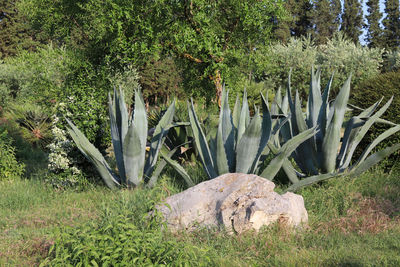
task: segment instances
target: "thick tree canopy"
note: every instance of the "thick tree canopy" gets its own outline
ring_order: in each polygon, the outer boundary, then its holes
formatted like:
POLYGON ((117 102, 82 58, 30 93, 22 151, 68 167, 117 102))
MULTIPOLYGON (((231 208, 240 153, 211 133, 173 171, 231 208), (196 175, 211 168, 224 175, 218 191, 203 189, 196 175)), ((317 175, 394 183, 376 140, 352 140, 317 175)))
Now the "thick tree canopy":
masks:
POLYGON ((247 1, 235 0, 212 1, 200 0, 172 1, 159 0, 145 1, 117 0, 22 0, 21 5, 28 11, 27 15, 35 28, 40 28, 57 41, 67 43, 85 51, 92 60, 99 63, 106 61, 115 65, 131 63, 139 67, 144 65, 149 60, 157 60, 164 54, 170 54, 189 62, 195 68, 200 70, 202 79, 212 78, 215 84, 220 83, 219 76, 224 76, 229 64, 233 64, 239 59, 248 58, 259 46, 263 46, 269 42, 271 38, 272 27, 284 12, 281 0, 251 0, 247 1))

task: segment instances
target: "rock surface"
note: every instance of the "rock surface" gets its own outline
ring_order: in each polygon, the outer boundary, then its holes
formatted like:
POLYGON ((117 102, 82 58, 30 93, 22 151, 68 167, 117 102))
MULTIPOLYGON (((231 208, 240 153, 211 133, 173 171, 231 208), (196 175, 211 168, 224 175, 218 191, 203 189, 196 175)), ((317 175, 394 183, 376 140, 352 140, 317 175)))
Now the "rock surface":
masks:
POLYGON ((276 222, 283 223, 288 226, 296 227, 300 226, 308 221, 308 215, 304 205, 303 197, 290 192, 280 195, 273 191, 275 186, 273 182, 252 174, 228 173, 211 180, 204 182, 175 195, 168 197, 162 205, 157 206, 158 211, 162 213, 170 230, 174 231, 184 229, 189 230, 193 230, 199 227, 221 227, 231 231, 240 233, 244 231, 253 229, 257 231, 263 226, 276 222))

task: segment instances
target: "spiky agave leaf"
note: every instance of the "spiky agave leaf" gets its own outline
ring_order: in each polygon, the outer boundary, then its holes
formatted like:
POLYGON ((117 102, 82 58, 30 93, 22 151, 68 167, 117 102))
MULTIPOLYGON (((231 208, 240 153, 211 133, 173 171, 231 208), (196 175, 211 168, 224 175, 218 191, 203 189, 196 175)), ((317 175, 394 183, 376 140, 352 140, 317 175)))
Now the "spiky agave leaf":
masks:
POLYGON ((350 92, 350 86, 351 74, 350 77, 347 79, 339 93, 333 105, 334 109, 332 119, 329 124, 322 145, 323 161, 321 166, 324 171, 329 173, 334 172, 336 168, 337 152, 340 143, 341 135, 341 129, 344 119, 344 117, 350 92))
POLYGON ((189 117, 194 138, 196 147, 201 160, 207 173, 210 178, 214 178, 218 176, 214 165, 214 161, 208 143, 194 109, 193 100, 191 100, 191 103, 188 103, 189 117))
POLYGON ((79 129, 70 121, 67 118, 66 120, 70 127, 66 127, 68 131, 78 148, 86 158, 94 164, 99 173, 103 180, 109 188, 113 189, 117 188, 120 184, 118 177, 114 174, 106 161, 100 152, 96 149, 79 129))

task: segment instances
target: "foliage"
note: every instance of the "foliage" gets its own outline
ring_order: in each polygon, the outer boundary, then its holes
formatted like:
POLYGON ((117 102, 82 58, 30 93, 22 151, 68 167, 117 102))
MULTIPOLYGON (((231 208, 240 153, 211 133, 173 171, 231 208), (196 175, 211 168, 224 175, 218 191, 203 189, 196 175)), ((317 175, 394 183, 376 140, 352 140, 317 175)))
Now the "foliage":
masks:
POLYGON ((6 112, 5 117, 7 119, 14 122, 19 131, 19 135, 27 141, 32 145, 43 149, 47 146, 52 138, 52 135, 50 130, 51 126, 51 120, 48 114, 39 106, 28 103, 21 103, 19 104, 15 103, 10 105, 6 112))
POLYGON ((364 25, 365 26, 363 27, 368 29, 365 39, 365 40, 368 44, 368 46, 373 48, 378 47, 384 47, 384 45, 382 37, 383 31, 381 27, 380 26, 380 22, 382 18, 383 14, 380 11, 379 4, 379 0, 369 0, 365 3, 368 7, 367 12, 369 13, 366 16, 368 23, 364 25))
POLYGON ((193 245, 181 242, 161 229, 162 225, 159 216, 152 218, 146 212, 152 209, 154 201, 159 198, 153 192, 147 193, 138 190, 128 196, 122 191, 118 200, 111 201, 101 208, 100 218, 93 222, 88 222, 78 227, 64 227, 57 232, 55 242, 49 253, 49 257, 43 262, 41 266, 67 265, 80 266, 93 265, 104 266, 108 265, 119 266, 133 265, 138 266, 152 266, 156 265, 177 266, 204 266, 211 263, 211 258, 207 255, 208 249, 200 249, 193 245))
POLYGON ((140 2, 108 0, 107 1, 93 0, 82 3, 78 0, 65 2, 56 2, 49 0, 21 0, 19 6, 29 20, 34 29, 40 29, 45 32, 50 39, 59 41, 83 52, 92 64, 102 64, 106 62, 112 65, 120 67, 126 64, 131 64, 139 68, 143 67, 149 60, 155 60, 172 55, 179 61, 178 65, 188 65, 183 70, 187 71, 185 85, 192 84, 187 90, 190 95, 200 89, 202 94, 215 95, 215 92, 206 92, 220 83, 219 74, 224 79, 225 75, 233 77, 227 73, 241 61, 252 61, 252 54, 256 49, 269 43, 275 19, 279 19, 284 12, 281 0, 272 1, 262 0, 241 1, 235 0, 213 1, 177 1, 167 2, 159 0, 148 2, 140 2))
POLYGON ((13 180, 21 178, 24 172, 24 164, 20 163, 16 160, 15 153, 15 148, 12 144, 12 139, 8 136, 6 128, 0 127, 0 181, 9 180, 13 180))
POLYGON ((376 110, 382 99, 364 110, 360 114, 351 117, 344 127, 344 120, 350 94, 350 76, 339 92, 335 100, 329 100, 332 78, 321 95, 320 76, 321 70, 312 71, 311 76, 309 97, 307 103, 305 116, 304 116, 298 91, 296 91, 295 100, 292 99, 290 81, 289 79, 286 95, 283 99, 277 97, 277 104, 284 114, 288 114, 291 118, 288 124, 283 125, 280 131, 285 142, 290 141, 291 137, 318 126, 319 132, 310 139, 300 145, 293 154, 293 158, 306 177, 300 181, 289 178, 293 184, 288 190, 296 190, 301 187, 342 175, 357 175, 365 171, 386 157, 400 149, 400 143, 374 153, 370 157, 369 155, 377 145, 388 137, 400 131, 400 126, 389 122, 382 121, 380 118, 392 101, 392 97, 380 110, 376 110), (394 126, 381 134, 367 146, 358 160, 354 161, 353 156, 357 147, 373 124, 383 122, 394 126), (342 127, 345 128, 342 138, 342 127), (310 177, 307 175, 315 175, 310 177))
POLYGON ((173 59, 171 58, 164 58, 166 59, 153 60, 146 62, 144 66, 140 70, 140 81, 141 87, 143 91, 143 95, 146 100, 146 103, 152 105, 156 104, 169 102, 170 96, 176 96, 183 97, 184 95, 182 91, 179 87, 181 82, 181 76, 173 59))
POLYGON ((266 82, 267 90, 275 90, 287 80, 288 76, 288 68, 292 68, 292 84, 295 84, 302 98, 307 98, 308 86, 309 72, 313 65, 321 67, 324 73, 321 78, 323 82, 327 83, 330 77, 327 73, 335 72, 335 79, 333 83, 333 88, 337 88, 346 80, 348 73, 352 73, 355 86, 360 82, 379 73, 383 62, 382 58, 383 50, 381 49, 364 47, 355 44, 339 33, 332 39, 327 41, 326 45, 317 45, 309 38, 292 38, 286 45, 278 43, 272 46, 264 56, 266 63, 258 67, 264 72, 259 77, 266 82))
POLYGON ((317 44, 325 44, 328 40, 332 38, 334 34, 338 31, 340 24, 340 15, 342 8, 341 1, 337 0, 318 0, 314 2, 314 6, 313 22, 315 29, 313 35, 316 40, 317 44))
POLYGON ((400 3, 396 0, 385 0, 385 9, 384 11, 386 15, 382 21, 382 23, 384 26, 383 38, 384 40, 384 46, 387 48, 395 49, 399 47, 400 43, 400 11, 399 7, 400 3))
POLYGON ((242 106, 238 96, 232 114, 230 110, 228 99, 228 92, 223 91, 223 100, 219 120, 218 129, 215 137, 211 136, 206 137, 202 129, 194 109, 193 101, 188 107, 190 122, 197 151, 209 178, 214 178, 222 174, 231 172, 246 173, 255 173, 270 180, 272 180, 283 165, 288 165, 287 157, 303 142, 315 134, 315 128, 310 129, 294 137, 281 148, 274 152, 275 156, 265 168, 264 163, 270 151, 266 147, 268 143, 278 131, 280 124, 273 124, 267 101, 262 96, 262 118, 258 109, 256 109, 255 114, 251 120, 246 93, 244 94, 242 106))
MULTIPOLYGON (((400 109, 400 94, 399 90, 400 86, 400 71, 396 72, 390 72, 378 75, 366 80, 358 85, 353 91, 351 99, 351 103, 362 108, 372 105, 374 100, 384 96, 387 99, 393 96, 394 97, 391 105, 382 117, 382 118, 393 122, 400 125, 399 111, 400 109)), ((364 147, 387 129, 387 126, 383 125, 375 125, 371 128, 370 133, 360 145, 364 147)), ((400 143, 400 134, 395 134, 395 135, 387 139, 384 144, 377 145, 377 149, 382 149, 395 144, 400 143)), ((393 166, 400 160, 400 153, 396 152, 391 156, 387 162, 387 166, 393 166)))
POLYGON ((115 73, 109 76, 108 78, 113 86, 120 88, 124 92, 125 96, 125 100, 129 108, 132 104, 134 99, 134 91, 141 88, 139 81, 140 77, 138 71, 131 65, 127 65, 121 70, 118 69, 114 70, 110 67, 109 68, 110 73, 115 73))
POLYGON ((344 3, 344 11, 341 17, 342 22, 340 27, 340 31, 342 31, 353 43, 358 44, 359 42, 359 37, 362 33, 362 29, 364 24, 363 21, 363 12, 361 2, 358 0, 345 0, 344 3))
POLYGON ((40 43, 36 39, 36 37, 33 31, 29 26, 25 17, 21 15, 17 7, 16 1, 8 0, 3 0, 0 4, 0 59, 5 58, 11 56, 15 56, 18 52, 18 50, 27 50, 31 51, 35 49, 40 43))
MULTIPOLYGON (((155 128, 150 144, 148 154, 146 158, 148 128, 146 111, 143 99, 139 91, 135 91, 135 108, 130 117, 125 104, 123 92, 114 90, 114 95, 113 100, 109 94, 109 105, 111 132, 114 153, 119 176, 115 174, 99 151, 93 146, 77 127, 67 120, 69 126, 68 131, 77 146, 84 156, 88 158, 95 166, 107 186, 113 189, 119 186, 137 187, 144 182, 152 186, 157 180, 161 170, 154 170, 158 159, 158 156, 165 139, 166 134, 171 126, 175 109, 175 102, 172 103, 155 128)), ((189 178, 186 182, 193 184, 189 178)))
POLYGON ((71 57, 73 55, 64 48, 56 48, 52 45, 48 45, 47 47, 41 48, 35 53, 31 53, 27 51, 23 51, 16 57, 10 57, 0 64, 0 81, 1 87, 7 88, 11 95, 18 100, 38 104, 44 106, 51 106, 51 100, 55 100, 60 92, 74 63, 71 57))
POLYGON ((385 53, 384 71, 387 72, 393 72, 399 70, 400 70, 400 50, 394 50, 390 51, 387 51, 386 55, 385 53))

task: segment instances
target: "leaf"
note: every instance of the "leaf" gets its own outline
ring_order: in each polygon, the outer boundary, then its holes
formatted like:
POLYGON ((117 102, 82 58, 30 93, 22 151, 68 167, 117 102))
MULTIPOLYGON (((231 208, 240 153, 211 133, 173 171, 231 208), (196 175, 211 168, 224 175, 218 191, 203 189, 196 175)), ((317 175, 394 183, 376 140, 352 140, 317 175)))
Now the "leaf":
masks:
POLYGON ((285 161, 299 145, 305 141, 313 136, 316 132, 316 128, 314 127, 307 130, 295 136, 287 142, 278 150, 277 154, 274 159, 272 159, 268 166, 264 170, 260 176, 265 178, 269 180, 272 180, 278 172, 282 165, 285 161))
POLYGON ((315 73, 314 71, 314 67, 312 67, 311 75, 311 79, 309 95, 308 104, 308 119, 307 123, 309 128, 316 126, 323 101, 322 99, 320 85, 320 77, 321 71, 320 67, 315 73))
POLYGON ((219 119, 219 123, 217 137, 217 155, 218 169, 218 173, 221 174, 220 168, 224 169, 228 168, 228 170, 223 172, 224 173, 231 171, 232 172, 234 171, 235 163, 235 136, 234 127, 228 100, 228 96, 229 92, 224 89, 222 93, 222 102, 220 114, 219 119), (224 154, 223 156, 222 151, 224 154))
POLYGON ((96 168, 103 180, 109 188, 114 189, 120 184, 118 177, 114 174, 106 161, 99 151, 95 148, 78 128, 70 121, 67 118, 66 120, 70 127, 66 127, 68 131, 78 148, 86 158, 94 164, 96 168))
POLYGON ((357 176, 366 171, 373 166, 378 163, 386 157, 400 149, 400 144, 397 144, 390 147, 388 147, 377 152, 373 154, 366 159, 362 162, 355 168, 351 171, 351 175, 353 176, 357 176))
MULTIPOLYGON (((115 107, 113 104, 113 101, 110 94, 109 95, 109 105, 110 125, 111 135, 113 147, 113 149, 119 173, 122 183, 126 184, 126 176, 124 162, 123 152, 122 148, 123 144, 121 138, 120 130, 119 130, 115 115, 114 113, 115 107)), ((114 87, 114 96, 116 99, 116 91, 114 87)))
POLYGON ((250 115, 249 108, 247 100, 247 94, 246 90, 244 90, 243 99, 242 110, 241 108, 239 123, 237 128, 238 130, 236 143, 237 145, 240 143, 242 136, 244 133, 249 124, 250 120, 250 115))
POLYGON ((139 127, 135 127, 132 124, 129 128, 123 144, 124 156, 124 162, 126 171, 127 181, 128 185, 132 185, 138 186, 142 180, 143 176, 144 163, 145 151, 145 147, 143 147, 139 131, 138 130, 139 127))
POLYGON ((332 120, 329 125, 325 136, 323 141, 322 148, 323 157, 322 168, 325 172, 331 173, 335 170, 336 166, 337 155, 341 137, 341 129, 343 122, 350 91, 350 87, 351 75, 346 81, 340 91, 334 103, 334 108, 332 120))
POLYGON ((392 135, 400 131, 400 125, 395 126, 387 130, 381 134, 374 140, 368 146, 364 151, 357 163, 356 165, 358 165, 364 161, 365 159, 369 154, 379 143, 387 138, 392 135))
POLYGON ((209 178, 213 178, 218 176, 215 170, 212 156, 205 136, 202 130, 196 114, 194 108, 193 102, 191 99, 191 104, 188 103, 189 117, 193 134, 195 140, 195 144, 198 152, 206 171, 209 178))
POLYGON ((256 158, 258 152, 261 139, 261 118, 258 111, 257 111, 250 123, 250 124, 246 129, 237 147, 236 172, 241 173, 249 173, 254 162, 256 158))
MULTIPOLYGON (((167 163, 163 158, 158 164, 152 175, 147 184, 148 187, 151 188, 155 185, 158 179, 158 178, 162 171, 165 167, 167 163)), ((167 156, 170 158, 172 157, 178 148, 179 147, 175 147, 175 148, 168 152, 167 156)))
POLYGON ((263 114, 261 126, 261 136, 260 141, 258 146, 258 150, 254 161, 250 170, 250 173, 255 173, 255 171, 259 162, 260 157, 262 153, 267 145, 270 138, 271 137, 272 123, 271 115, 268 108, 268 103, 267 101, 261 93, 262 101, 262 106, 263 114))
POLYGON ((373 124, 373 123, 377 121, 382 114, 387 110, 391 103, 393 99, 393 96, 386 104, 367 120, 358 132, 354 139, 354 140, 350 145, 348 151, 346 155, 346 158, 343 164, 342 168, 347 168, 349 165, 351 161, 352 156, 356 148, 369 129, 373 124))
POLYGON ((195 184, 193 181, 181 165, 180 165, 175 161, 171 159, 168 155, 161 150, 160 153, 164 160, 174 168, 181 176, 185 181, 189 187, 194 186, 195 184))
POLYGON ((345 173, 329 173, 325 174, 321 174, 305 178, 287 188, 285 191, 294 192, 298 190, 303 187, 307 186, 323 181, 333 178, 343 176, 347 174, 345 173))
POLYGON ((154 168, 158 158, 158 154, 161 147, 164 142, 164 138, 167 134, 171 126, 174 117, 175 109, 175 99, 173 101, 158 123, 153 134, 150 145, 150 150, 148 156, 146 160, 145 168, 144 168, 146 176, 150 176, 154 168))

